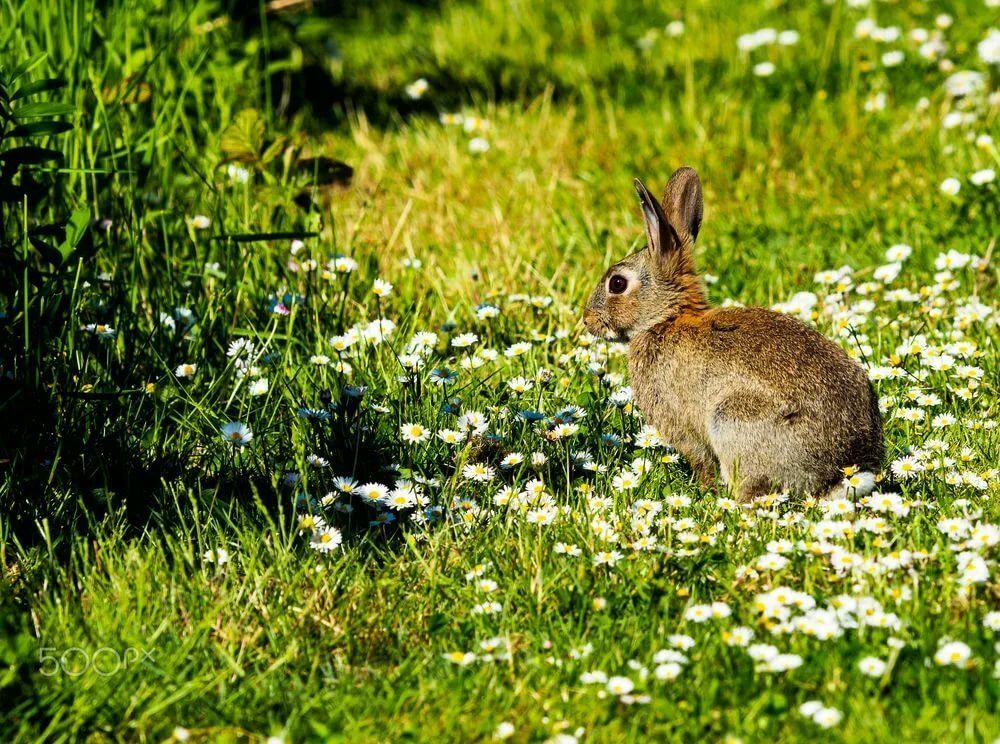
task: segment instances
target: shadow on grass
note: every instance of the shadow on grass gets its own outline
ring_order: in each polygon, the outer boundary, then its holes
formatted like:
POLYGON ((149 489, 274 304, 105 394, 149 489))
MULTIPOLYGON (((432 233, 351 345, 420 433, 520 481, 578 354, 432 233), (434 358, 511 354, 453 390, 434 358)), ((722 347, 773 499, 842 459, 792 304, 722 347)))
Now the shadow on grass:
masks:
MULTIPOLYGON (((274 441, 238 452, 222 441, 201 451, 191 445, 175 450, 150 446, 142 438, 142 420, 125 396, 61 397, 2 378, 0 382, 0 416, 11 422, 31 423, 0 428, 0 451, 4 452, 0 504, 5 535, 26 550, 44 545, 59 555, 70 549, 72 537, 95 535, 108 522, 128 536, 139 536, 152 527, 166 532, 183 517, 176 509, 176 493, 187 491, 213 510, 241 510, 249 517, 262 506, 261 520, 283 514, 327 511, 320 503, 323 496, 334 491, 333 474, 352 474, 355 483, 392 483, 397 476, 392 464, 395 452, 387 434, 361 414, 355 398, 345 397, 349 404, 335 407, 327 419, 308 422, 309 447, 329 464, 310 473, 308 490, 300 478, 291 442, 274 441)), ((350 522, 366 528, 379 512, 355 495, 342 498, 353 510, 350 522)), ((391 524, 376 532, 389 541, 399 530, 391 524)))
MULTIPOLYGON (((273 108, 286 121, 304 113, 303 123, 316 133, 346 125, 352 116, 362 111, 368 123, 377 128, 393 127, 412 118, 437 117, 443 111, 457 111, 486 102, 526 102, 544 95, 557 102, 578 102, 600 97, 626 108, 659 107, 689 86, 687 63, 611 62, 591 66, 586 75, 579 73, 589 51, 565 41, 553 45, 543 60, 515 57, 516 50, 494 40, 484 44, 480 55, 457 68, 425 51, 414 51, 420 58, 420 75, 428 80, 433 95, 415 100, 402 88, 388 89, 353 60, 344 56, 338 41, 371 33, 373 28, 386 35, 387 45, 393 33, 424 25, 432 29, 446 20, 440 1, 398 2, 379 0, 361 5, 318 1, 307 3, 289 1, 262 16, 258 5, 230 2, 229 14, 243 39, 268 50, 259 63, 284 68, 271 73, 267 82, 273 108)), ((835 98, 842 86, 851 84, 850 70, 834 58, 819 81, 808 69, 798 76, 789 71, 790 83, 775 87, 773 96, 788 102, 790 111, 807 112, 821 87, 826 95, 835 98)), ((709 90, 732 86, 732 67, 722 59, 698 59, 695 72, 700 89, 709 90)), ((398 49, 386 49, 386 64, 397 64, 398 49)), ((733 95, 743 93, 740 84, 733 95)))

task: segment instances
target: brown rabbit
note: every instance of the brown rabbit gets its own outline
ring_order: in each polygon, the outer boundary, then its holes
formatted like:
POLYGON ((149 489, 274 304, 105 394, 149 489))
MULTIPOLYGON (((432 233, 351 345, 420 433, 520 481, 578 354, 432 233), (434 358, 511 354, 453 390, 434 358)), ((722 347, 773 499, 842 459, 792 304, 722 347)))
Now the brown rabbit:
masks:
POLYGON ((640 181, 636 181, 649 245, 609 268, 590 298, 583 318, 589 331, 610 340, 629 341, 629 373, 637 406, 668 442, 684 455, 703 482, 709 483, 716 468, 741 499, 747 500, 778 489, 823 496, 843 479, 845 467, 852 466, 875 473, 880 467, 884 449, 878 400, 863 368, 835 344, 795 318, 760 308, 710 308, 694 264, 693 247, 703 216, 702 188, 695 170, 685 167, 672 174, 661 207, 640 181))

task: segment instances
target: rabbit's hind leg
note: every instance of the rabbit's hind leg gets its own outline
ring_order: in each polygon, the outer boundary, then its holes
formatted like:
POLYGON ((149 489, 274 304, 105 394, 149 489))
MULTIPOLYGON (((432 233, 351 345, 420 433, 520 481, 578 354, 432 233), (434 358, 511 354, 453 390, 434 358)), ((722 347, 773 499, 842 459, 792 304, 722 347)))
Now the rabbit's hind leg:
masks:
POLYGON ((787 423, 789 406, 783 401, 757 393, 744 392, 729 397, 716 406, 711 414, 708 433, 711 445, 719 461, 723 480, 728 483, 741 501, 746 501, 776 490, 798 490, 807 484, 801 482, 809 470, 795 432, 791 431, 787 423))
MULTIPOLYGON (((735 498, 741 502, 749 502, 775 491, 774 482, 770 475, 754 471, 754 465, 751 459, 750 474, 744 466, 745 460, 741 460, 742 452, 736 452, 729 450, 720 455, 720 473, 722 481, 729 486, 735 498)), ((724 439, 721 444, 725 446, 724 439)))

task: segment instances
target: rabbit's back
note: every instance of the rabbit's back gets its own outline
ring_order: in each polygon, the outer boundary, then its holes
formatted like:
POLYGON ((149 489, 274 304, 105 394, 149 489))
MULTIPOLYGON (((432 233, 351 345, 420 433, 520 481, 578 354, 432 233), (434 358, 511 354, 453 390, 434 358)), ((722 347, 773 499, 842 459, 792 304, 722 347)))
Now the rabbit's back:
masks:
POLYGON ((851 465, 874 471, 880 466, 883 448, 877 399, 863 368, 835 344, 797 319, 760 308, 722 308, 676 319, 655 328, 632 343, 630 366, 638 404, 669 439, 678 439, 678 448, 716 459, 728 481, 736 468, 769 481, 761 490, 776 482, 798 490, 817 491, 838 479, 842 468, 851 465))
POLYGON ((795 394, 797 398, 827 403, 839 409, 866 410, 867 395, 858 396, 859 390, 870 390, 868 378, 862 366, 850 358, 842 348, 796 318, 761 308, 722 308, 705 313, 706 317, 696 324, 700 331, 692 341, 703 347, 702 352, 727 371, 754 383, 772 388, 775 393, 795 394))

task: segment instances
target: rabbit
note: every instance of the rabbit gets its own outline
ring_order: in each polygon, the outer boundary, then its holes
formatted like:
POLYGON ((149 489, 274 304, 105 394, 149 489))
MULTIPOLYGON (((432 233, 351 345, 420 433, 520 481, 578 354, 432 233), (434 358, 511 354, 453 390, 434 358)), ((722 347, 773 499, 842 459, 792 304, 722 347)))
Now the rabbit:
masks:
POLYGON ((778 490, 821 497, 833 494, 852 467, 877 474, 884 454, 881 417, 877 397, 863 367, 840 347, 795 318, 762 308, 744 307, 711 308, 694 264, 693 247, 702 223, 704 197, 696 170, 683 166, 670 177, 661 206, 637 178, 636 182, 648 245, 610 267, 593 292, 584 311, 584 324, 593 335, 628 344, 628 365, 635 402, 647 421, 654 425, 664 440, 682 454, 706 487, 714 481, 716 470, 740 501, 748 501, 778 490))

